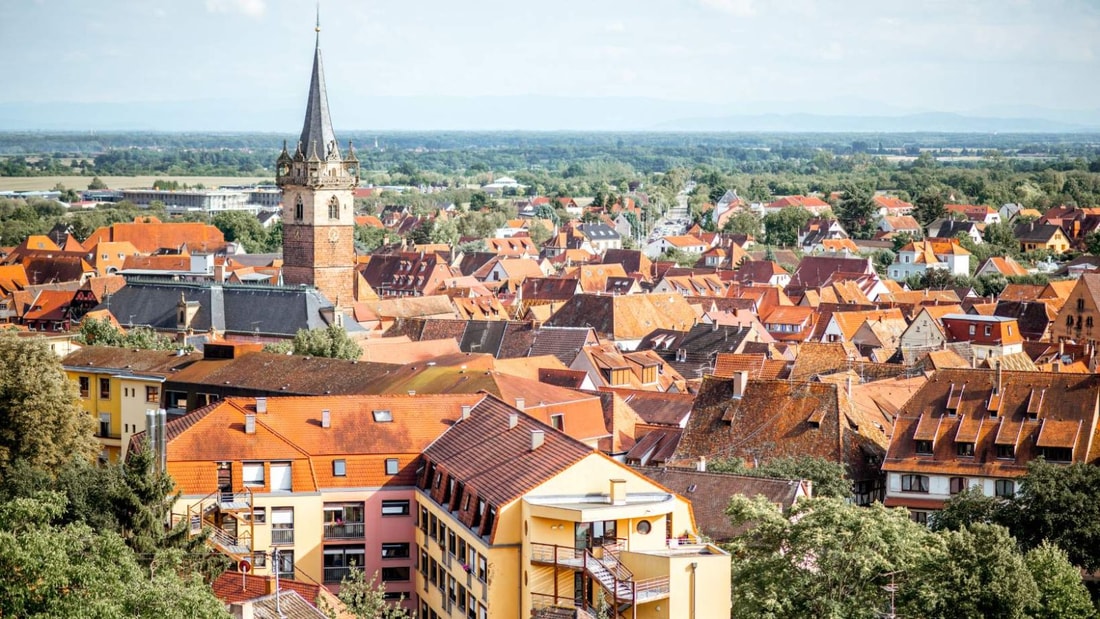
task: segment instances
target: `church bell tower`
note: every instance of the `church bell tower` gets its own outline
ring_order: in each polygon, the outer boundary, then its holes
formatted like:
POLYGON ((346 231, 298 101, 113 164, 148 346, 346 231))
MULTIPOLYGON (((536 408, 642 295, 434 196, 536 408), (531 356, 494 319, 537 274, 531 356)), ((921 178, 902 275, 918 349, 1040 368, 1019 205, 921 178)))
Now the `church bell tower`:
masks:
POLYGON ((328 106, 319 41, 320 24, 318 19, 316 45, 304 123, 297 146, 291 155, 285 143, 277 162, 276 183, 283 191, 283 280, 286 285, 314 285, 332 304, 341 305, 353 302, 355 293, 354 212, 353 191, 359 184, 359 164, 349 140, 346 158, 341 154, 333 130, 328 106))

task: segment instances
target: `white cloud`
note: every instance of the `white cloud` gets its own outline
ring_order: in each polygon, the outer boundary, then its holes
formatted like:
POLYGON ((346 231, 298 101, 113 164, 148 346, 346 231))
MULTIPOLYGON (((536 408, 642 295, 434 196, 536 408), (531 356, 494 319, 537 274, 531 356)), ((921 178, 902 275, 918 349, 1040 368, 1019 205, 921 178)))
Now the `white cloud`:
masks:
POLYGON ((625 32, 626 28, 624 22, 620 20, 617 20, 610 23, 605 26, 605 31, 607 32, 618 33, 625 32))
POLYGON ((240 13, 250 17, 260 17, 265 13, 266 9, 265 0, 206 0, 206 7, 207 11, 215 13, 240 13))
POLYGON ((754 0, 699 0, 702 6, 732 15, 742 17, 748 17, 756 14, 756 10, 754 6, 754 0))

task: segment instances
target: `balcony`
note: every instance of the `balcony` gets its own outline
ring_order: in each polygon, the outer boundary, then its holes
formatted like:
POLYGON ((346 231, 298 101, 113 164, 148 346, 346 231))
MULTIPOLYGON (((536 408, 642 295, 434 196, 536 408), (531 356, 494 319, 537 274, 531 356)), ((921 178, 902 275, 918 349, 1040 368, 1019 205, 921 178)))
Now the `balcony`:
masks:
POLYGON ((365 538, 365 523, 361 522, 344 522, 342 523, 328 523, 324 525, 324 530, 323 534, 325 540, 338 540, 361 539, 365 538))
POLYGON ((331 567, 323 567, 323 578, 325 583, 340 583, 346 578, 350 576, 353 570, 362 571, 363 567, 359 566, 331 567))
POLYGON ((273 528, 271 531, 271 545, 292 545, 294 542, 294 528, 273 528))

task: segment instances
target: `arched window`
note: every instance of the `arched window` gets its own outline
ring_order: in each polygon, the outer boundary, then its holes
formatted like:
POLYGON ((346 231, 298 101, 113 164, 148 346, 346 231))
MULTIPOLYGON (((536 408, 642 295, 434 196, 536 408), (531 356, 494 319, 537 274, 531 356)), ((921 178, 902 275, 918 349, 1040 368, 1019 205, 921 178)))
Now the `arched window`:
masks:
POLYGON ((339 201, 335 195, 330 200, 328 204, 328 216, 330 220, 338 219, 339 217, 340 205, 339 201))
POLYGON ((295 221, 301 221, 304 217, 304 204, 301 196, 299 195, 297 198, 295 206, 295 221))

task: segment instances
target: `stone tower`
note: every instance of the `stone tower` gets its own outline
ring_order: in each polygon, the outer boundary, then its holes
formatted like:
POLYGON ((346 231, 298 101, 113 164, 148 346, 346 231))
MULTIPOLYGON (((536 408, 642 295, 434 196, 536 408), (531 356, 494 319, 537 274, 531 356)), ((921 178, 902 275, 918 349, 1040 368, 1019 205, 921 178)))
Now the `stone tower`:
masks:
POLYGON ((335 138, 328 107, 319 40, 320 27, 317 23, 317 39, 304 123, 299 141, 292 155, 285 145, 277 161, 276 183, 283 191, 283 280, 286 285, 313 285, 332 303, 339 305, 352 303, 355 292, 355 276, 353 191, 359 184, 359 163, 349 141, 347 156, 342 156, 335 138))

